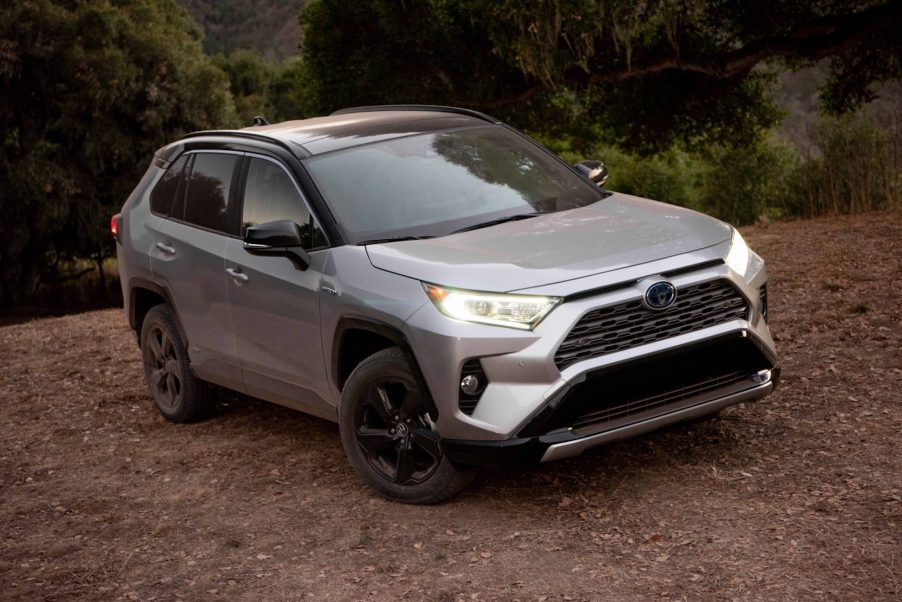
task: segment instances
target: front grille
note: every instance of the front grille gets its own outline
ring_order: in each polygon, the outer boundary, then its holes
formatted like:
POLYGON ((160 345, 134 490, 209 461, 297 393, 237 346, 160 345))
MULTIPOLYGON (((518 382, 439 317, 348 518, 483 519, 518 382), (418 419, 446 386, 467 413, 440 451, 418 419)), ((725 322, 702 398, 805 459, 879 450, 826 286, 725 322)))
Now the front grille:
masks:
POLYGON ((690 347, 677 349, 602 369, 589 374, 585 381, 575 386, 557 406, 540 414, 521 432, 520 436, 533 436, 567 428, 597 431, 631 422, 632 417, 642 420, 670 412, 685 406, 717 398, 756 385, 750 378, 760 371, 773 368, 774 364, 749 337, 733 334, 690 347))
POLYGON ((747 301, 728 280, 719 279, 678 289, 676 303, 664 310, 653 310, 646 307, 641 300, 635 300, 594 310, 583 316, 555 353, 555 363, 560 371, 578 362, 698 330, 737 319, 748 319, 749 309, 747 301))

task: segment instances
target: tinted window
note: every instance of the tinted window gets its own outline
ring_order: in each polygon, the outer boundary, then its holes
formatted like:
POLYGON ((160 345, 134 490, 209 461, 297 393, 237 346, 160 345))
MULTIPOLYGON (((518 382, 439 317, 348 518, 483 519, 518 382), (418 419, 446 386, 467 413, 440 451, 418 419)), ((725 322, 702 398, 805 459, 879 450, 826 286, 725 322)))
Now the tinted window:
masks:
POLYGON ((460 228, 511 215, 562 211, 591 204, 603 198, 603 194, 568 167, 528 140, 502 127, 478 127, 403 137, 313 157, 305 161, 316 183, 342 227, 357 239, 399 235, 443 235, 460 228))
POLYGON ((240 157, 234 154, 212 153, 196 153, 193 166, 187 179, 187 189, 185 201, 184 220, 195 225, 219 231, 227 231, 226 220, 231 183, 235 167, 240 157))
POLYGON ((187 159, 187 155, 182 155, 169 167, 154 189, 151 194, 151 209, 153 212, 168 216, 172 207, 173 200, 179 187, 180 178, 187 159))
POLYGON ((249 226, 280 220, 292 220, 300 226, 305 240, 305 248, 315 248, 327 245, 325 237, 308 210, 293 181, 282 167, 268 160, 250 158, 245 189, 242 222, 242 232, 249 226))

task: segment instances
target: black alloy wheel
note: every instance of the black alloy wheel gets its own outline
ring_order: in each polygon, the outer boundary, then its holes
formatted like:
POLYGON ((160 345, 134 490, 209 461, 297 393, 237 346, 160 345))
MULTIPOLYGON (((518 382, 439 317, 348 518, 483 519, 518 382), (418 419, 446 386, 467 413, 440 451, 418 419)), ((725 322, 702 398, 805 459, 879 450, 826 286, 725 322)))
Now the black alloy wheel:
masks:
POLYGON ((428 413, 418 413, 422 396, 413 383, 388 378, 371 383, 359 405, 355 422, 357 441, 371 467, 388 480, 399 485, 422 483, 434 473, 442 459, 441 447, 428 413))
POLYGON ((343 446, 353 467, 364 482, 389 499, 409 504, 428 504, 440 502, 453 496, 471 482, 475 475, 475 468, 455 465, 442 451, 441 438, 430 413, 433 408, 419 386, 411 366, 400 349, 393 347, 374 354, 359 364, 350 375, 342 390, 339 423, 343 446))
POLYGON ((153 401, 161 414, 172 422, 189 422, 207 416, 214 403, 215 394, 212 387, 195 376, 190 367, 188 351, 181 337, 171 308, 167 305, 156 305, 148 311, 141 325, 140 340, 145 376, 153 401))

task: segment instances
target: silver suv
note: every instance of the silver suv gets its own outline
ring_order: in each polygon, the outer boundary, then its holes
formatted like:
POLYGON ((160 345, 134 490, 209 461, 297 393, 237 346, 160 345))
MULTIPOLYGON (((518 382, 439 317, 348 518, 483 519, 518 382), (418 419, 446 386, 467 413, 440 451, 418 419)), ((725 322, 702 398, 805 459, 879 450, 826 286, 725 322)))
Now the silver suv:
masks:
POLYGON ((574 456, 591 447, 684 420, 712 415, 729 405, 761 398, 775 389, 780 367, 767 324, 766 269, 731 226, 689 210, 602 189, 608 171, 596 160, 572 166, 517 131, 479 112, 446 107, 395 106, 348 109, 323 117, 231 131, 198 132, 162 148, 113 223, 127 315, 141 349, 148 386, 160 412, 175 423, 198 419, 209 409, 216 386, 231 389, 338 422, 347 457, 364 481, 388 498, 409 503, 432 503, 448 498, 467 485, 479 465, 509 461, 547 461, 574 456))

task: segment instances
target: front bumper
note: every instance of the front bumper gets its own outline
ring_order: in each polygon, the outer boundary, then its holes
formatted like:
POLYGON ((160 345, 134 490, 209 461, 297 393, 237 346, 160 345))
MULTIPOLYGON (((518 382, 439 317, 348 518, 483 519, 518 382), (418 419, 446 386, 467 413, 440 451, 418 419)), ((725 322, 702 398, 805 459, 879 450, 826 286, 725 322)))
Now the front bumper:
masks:
POLYGON ((498 455, 550 460, 580 453, 586 447, 649 430, 668 423, 719 410, 727 405, 762 397, 771 391, 775 380, 773 372, 767 382, 736 383, 638 415, 607 423, 604 432, 587 432, 585 428, 561 431, 560 426, 539 432, 529 429, 542 413, 546 413, 589 375, 623 365, 700 346, 723 337, 742 336, 753 342, 769 360, 757 369, 779 371, 776 353, 766 322, 762 320, 759 293, 767 278, 762 260, 753 254, 746 274, 737 274, 721 261, 729 249, 727 242, 702 250, 573 281, 517 292, 566 297, 566 302, 557 307, 533 332, 452 321, 428 303, 406 321, 408 337, 438 410, 437 427, 452 457, 472 455, 494 457, 498 455), (641 298, 649 282, 665 278, 679 288, 717 280, 728 280, 749 304, 748 316, 637 346, 583 359, 558 368, 554 357, 562 342, 583 316, 596 309, 641 298), (459 386, 462 368, 472 358, 479 358, 489 384, 471 413, 461 412, 459 386))
POLYGON ((571 429, 532 437, 517 437, 503 441, 485 441, 443 440, 443 450, 453 462, 469 465, 494 465, 518 463, 534 463, 558 460, 576 456, 591 448, 640 435, 669 425, 699 418, 716 413, 731 405, 755 401, 773 392, 779 382, 780 368, 776 367, 767 374, 763 382, 746 389, 704 401, 698 399, 663 414, 629 423, 593 434, 580 436, 571 429))

